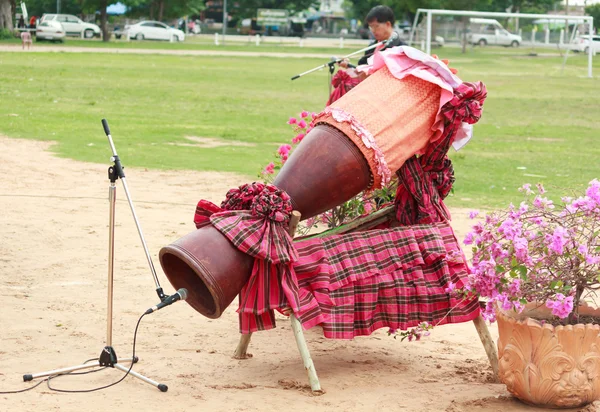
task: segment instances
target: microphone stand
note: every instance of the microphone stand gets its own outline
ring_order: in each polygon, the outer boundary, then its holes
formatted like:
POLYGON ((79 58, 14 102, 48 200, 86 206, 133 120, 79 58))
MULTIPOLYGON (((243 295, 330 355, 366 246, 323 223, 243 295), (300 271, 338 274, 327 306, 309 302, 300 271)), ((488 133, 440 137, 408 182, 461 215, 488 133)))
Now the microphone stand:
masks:
POLYGON ((79 370, 102 366, 116 368, 158 388, 162 392, 169 390, 167 385, 159 383, 140 374, 121 364, 130 364, 137 363, 139 359, 137 356, 132 358, 118 359, 115 351, 112 346, 113 291, 114 255, 114 238, 116 195, 116 180, 121 179, 126 196, 143 246, 154 280, 157 293, 162 303, 166 298, 161 287, 137 217, 129 192, 122 166, 111 136, 107 121, 102 118, 102 124, 113 154, 111 160, 114 164, 108 168, 108 176, 110 181, 109 194, 109 238, 107 294, 108 298, 107 311, 107 331, 106 344, 97 360, 84 364, 32 374, 25 374, 22 379, 26 382, 41 377, 54 376, 66 374, 79 370))
POLYGON ((341 62, 343 59, 351 57, 357 54, 362 53, 382 45, 388 44, 389 40, 384 40, 367 47, 354 52, 343 57, 337 59, 333 58, 330 62, 325 63, 314 68, 304 72, 296 75, 291 78, 291 80, 295 80, 303 76, 322 69, 329 66, 330 76, 333 72, 335 64, 341 62))

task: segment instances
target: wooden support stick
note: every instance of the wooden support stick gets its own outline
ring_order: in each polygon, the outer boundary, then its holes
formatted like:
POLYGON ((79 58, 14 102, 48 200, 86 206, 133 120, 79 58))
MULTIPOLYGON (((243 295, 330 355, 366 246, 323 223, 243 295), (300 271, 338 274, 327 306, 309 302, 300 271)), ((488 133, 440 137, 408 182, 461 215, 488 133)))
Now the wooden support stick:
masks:
POLYGON ((293 210, 291 214, 289 223, 288 230, 289 235, 293 238, 297 229, 301 216, 300 212, 293 210))
MULTIPOLYGON (((313 393, 323 393, 321 389, 320 383, 304 336, 301 324, 294 314, 291 310, 289 312, 291 324, 299 351, 308 374, 310 386, 313 393)), ((296 229, 301 218, 300 212, 294 210, 291 214, 289 226, 289 233, 292 238, 294 237, 296 229)))
POLYGON ((304 366, 307 371, 312 392, 315 393, 323 393, 316 371, 304 336, 301 324, 294 314, 290 314, 290 318, 291 324, 298 348, 302 358, 304 366))
POLYGON ((498 357, 497 350, 485 321, 480 314, 476 319, 473 320, 475 326, 485 350, 492 368, 494 376, 494 380, 497 382, 499 378, 498 377, 499 368, 498 367, 498 357))
POLYGON ((241 334, 239 343, 233 355, 234 359, 244 360, 252 357, 253 355, 247 352, 248 347, 250 342, 252 333, 247 334, 241 334))

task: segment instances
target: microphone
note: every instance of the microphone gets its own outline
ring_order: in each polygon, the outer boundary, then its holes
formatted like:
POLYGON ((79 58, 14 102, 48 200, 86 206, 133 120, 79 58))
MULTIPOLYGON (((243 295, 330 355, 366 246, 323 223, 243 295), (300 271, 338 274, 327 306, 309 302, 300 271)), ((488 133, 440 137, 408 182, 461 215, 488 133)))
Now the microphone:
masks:
POLYGON ((181 288, 174 294, 168 297, 163 301, 149 309, 144 314, 149 314, 172 304, 180 300, 186 300, 188 296, 188 292, 186 288, 181 288))

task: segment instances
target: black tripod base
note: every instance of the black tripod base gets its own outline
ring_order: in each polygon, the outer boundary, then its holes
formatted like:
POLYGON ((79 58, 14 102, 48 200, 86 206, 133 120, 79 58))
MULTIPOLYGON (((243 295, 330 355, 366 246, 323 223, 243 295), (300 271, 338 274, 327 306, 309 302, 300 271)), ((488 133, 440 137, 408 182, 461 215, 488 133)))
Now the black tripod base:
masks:
POLYGON ((99 359, 99 365, 101 366, 110 367, 114 367, 114 366, 118 361, 116 353, 112 347, 110 346, 106 346, 102 351, 98 359, 99 359))
POLYGON ((117 369, 156 387, 162 392, 167 392, 168 388, 167 385, 159 383, 140 374, 134 371, 129 367, 122 365, 125 363, 133 364, 139 361, 139 357, 134 357, 121 360, 119 364, 116 354, 114 350, 111 346, 106 346, 102 351, 99 359, 94 362, 87 363, 80 365, 74 366, 33 374, 27 374, 23 375, 23 380, 26 382, 39 378, 51 376, 65 375, 75 371, 103 366, 117 369))

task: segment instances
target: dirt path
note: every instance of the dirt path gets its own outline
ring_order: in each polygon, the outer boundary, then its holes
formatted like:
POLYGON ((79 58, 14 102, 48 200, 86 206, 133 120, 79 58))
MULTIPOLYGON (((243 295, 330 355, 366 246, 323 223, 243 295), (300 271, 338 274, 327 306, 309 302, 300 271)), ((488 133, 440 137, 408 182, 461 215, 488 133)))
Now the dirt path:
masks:
MULTIPOLYGON (((245 362, 230 358, 239 338, 235 308, 231 306, 221 318, 209 321, 183 302, 144 318, 139 329, 136 353, 140 358, 135 370, 170 387, 166 394, 130 376, 113 388, 86 394, 63 394, 49 391, 45 384, 24 394, 0 395, 0 410, 81 411, 142 411, 168 408, 173 411, 205 410, 210 411, 423 411, 438 412, 495 411, 508 412, 534 410, 509 397, 502 384, 489 383, 490 373, 486 356, 472 324, 449 325, 435 330, 432 336, 417 343, 401 342, 387 336, 385 330, 350 341, 327 341, 314 329, 305 334, 326 395, 312 397, 287 318, 279 316, 277 329, 253 334, 250 350, 255 356, 245 362)), ((2 237, 0 244, 0 286, 2 305, 0 312, 0 391, 24 389, 32 384, 22 382, 22 375, 78 364, 99 355, 106 342, 106 291, 108 234, 107 165, 81 163, 52 156, 48 143, 0 137, 0 172, 3 177, 0 198, 2 237)), ((173 172, 128 168, 127 180, 160 281, 168 294, 173 290, 161 271, 157 256, 159 249, 194 229, 192 219, 195 203, 201 198, 220 201, 228 189, 245 182, 245 178, 231 174, 182 171, 173 172)), ((154 284, 120 182, 117 190, 113 343, 119 357, 130 357, 134 325, 142 312, 157 302, 154 284)), ((51 385, 65 389, 85 389, 113 382, 123 375, 115 369, 92 374, 54 380, 51 385)), ((460 237, 467 229, 466 210, 454 210, 455 226, 460 237)))

